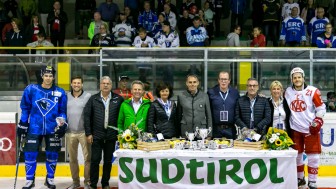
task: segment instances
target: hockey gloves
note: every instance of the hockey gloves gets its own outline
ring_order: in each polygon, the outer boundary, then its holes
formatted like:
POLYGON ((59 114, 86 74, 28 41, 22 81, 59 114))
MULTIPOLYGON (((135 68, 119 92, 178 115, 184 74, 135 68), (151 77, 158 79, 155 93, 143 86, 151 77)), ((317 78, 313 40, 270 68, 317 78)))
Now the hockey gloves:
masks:
POLYGON ((29 125, 30 124, 26 122, 22 122, 21 119, 19 123, 17 126, 17 135, 20 139, 22 135, 23 138, 25 138, 28 132, 29 125))
POLYGON ((309 128, 311 134, 314 135, 319 133, 321 128, 323 124, 324 123, 322 118, 318 117, 316 117, 311 124, 309 128))

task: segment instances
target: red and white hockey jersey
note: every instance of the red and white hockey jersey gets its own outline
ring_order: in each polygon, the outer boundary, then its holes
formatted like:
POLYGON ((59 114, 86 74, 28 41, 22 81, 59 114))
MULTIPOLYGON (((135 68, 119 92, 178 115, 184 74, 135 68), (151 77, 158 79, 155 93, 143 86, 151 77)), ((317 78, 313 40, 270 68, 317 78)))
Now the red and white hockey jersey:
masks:
POLYGON ((309 133, 309 127, 311 123, 316 116, 316 112, 321 111, 325 113, 326 109, 325 105, 322 100, 320 90, 315 87, 311 86, 307 86, 304 90, 300 91, 296 91, 293 87, 288 87, 285 93, 285 97, 288 104, 291 112, 290 119, 290 126, 292 129, 302 133, 309 133))

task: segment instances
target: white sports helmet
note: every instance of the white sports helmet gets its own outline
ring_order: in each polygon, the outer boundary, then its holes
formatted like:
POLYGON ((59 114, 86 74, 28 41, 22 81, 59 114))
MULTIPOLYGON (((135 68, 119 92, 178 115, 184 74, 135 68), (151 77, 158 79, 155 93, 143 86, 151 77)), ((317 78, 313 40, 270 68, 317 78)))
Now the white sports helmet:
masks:
POLYGON ((305 74, 303 70, 304 69, 302 69, 299 67, 295 67, 295 69, 294 67, 290 73, 290 76, 292 79, 292 75, 295 73, 301 73, 303 78, 304 76, 305 78, 305 74))

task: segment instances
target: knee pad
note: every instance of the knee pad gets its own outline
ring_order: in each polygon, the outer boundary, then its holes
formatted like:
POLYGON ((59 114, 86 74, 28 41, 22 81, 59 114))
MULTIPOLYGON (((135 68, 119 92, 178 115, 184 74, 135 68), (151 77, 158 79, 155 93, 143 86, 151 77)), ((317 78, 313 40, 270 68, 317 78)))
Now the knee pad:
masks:
POLYGON ((36 169, 37 162, 36 161, 38 153, 39 152, 25 152, 24 155, 25 159, 25 163, 26 179, 29 180, 34 180, 35 173, 36 169))
POLYGON ((52 152, 46 151, 46 164, 47 174, 47 178, 54 178, 54 176, 56 168, 58 157, 58 152, 52 152))

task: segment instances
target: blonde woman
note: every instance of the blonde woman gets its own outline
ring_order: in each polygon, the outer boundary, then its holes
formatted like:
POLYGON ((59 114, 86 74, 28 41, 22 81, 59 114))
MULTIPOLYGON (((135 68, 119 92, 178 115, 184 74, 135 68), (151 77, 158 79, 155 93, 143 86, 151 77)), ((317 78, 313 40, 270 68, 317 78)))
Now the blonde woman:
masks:
POLYGON ((271 96, 268 100, 271 108, 271 123, 269 127, 279 128, 287 131, 287 132, 290 136, 290 129, 289 122, 290 112, 289 107, 286 101, 283 97, 283 91, 284 93, 283 87, 280 81, 275 80, 271 83, 270 88, 271 96))

